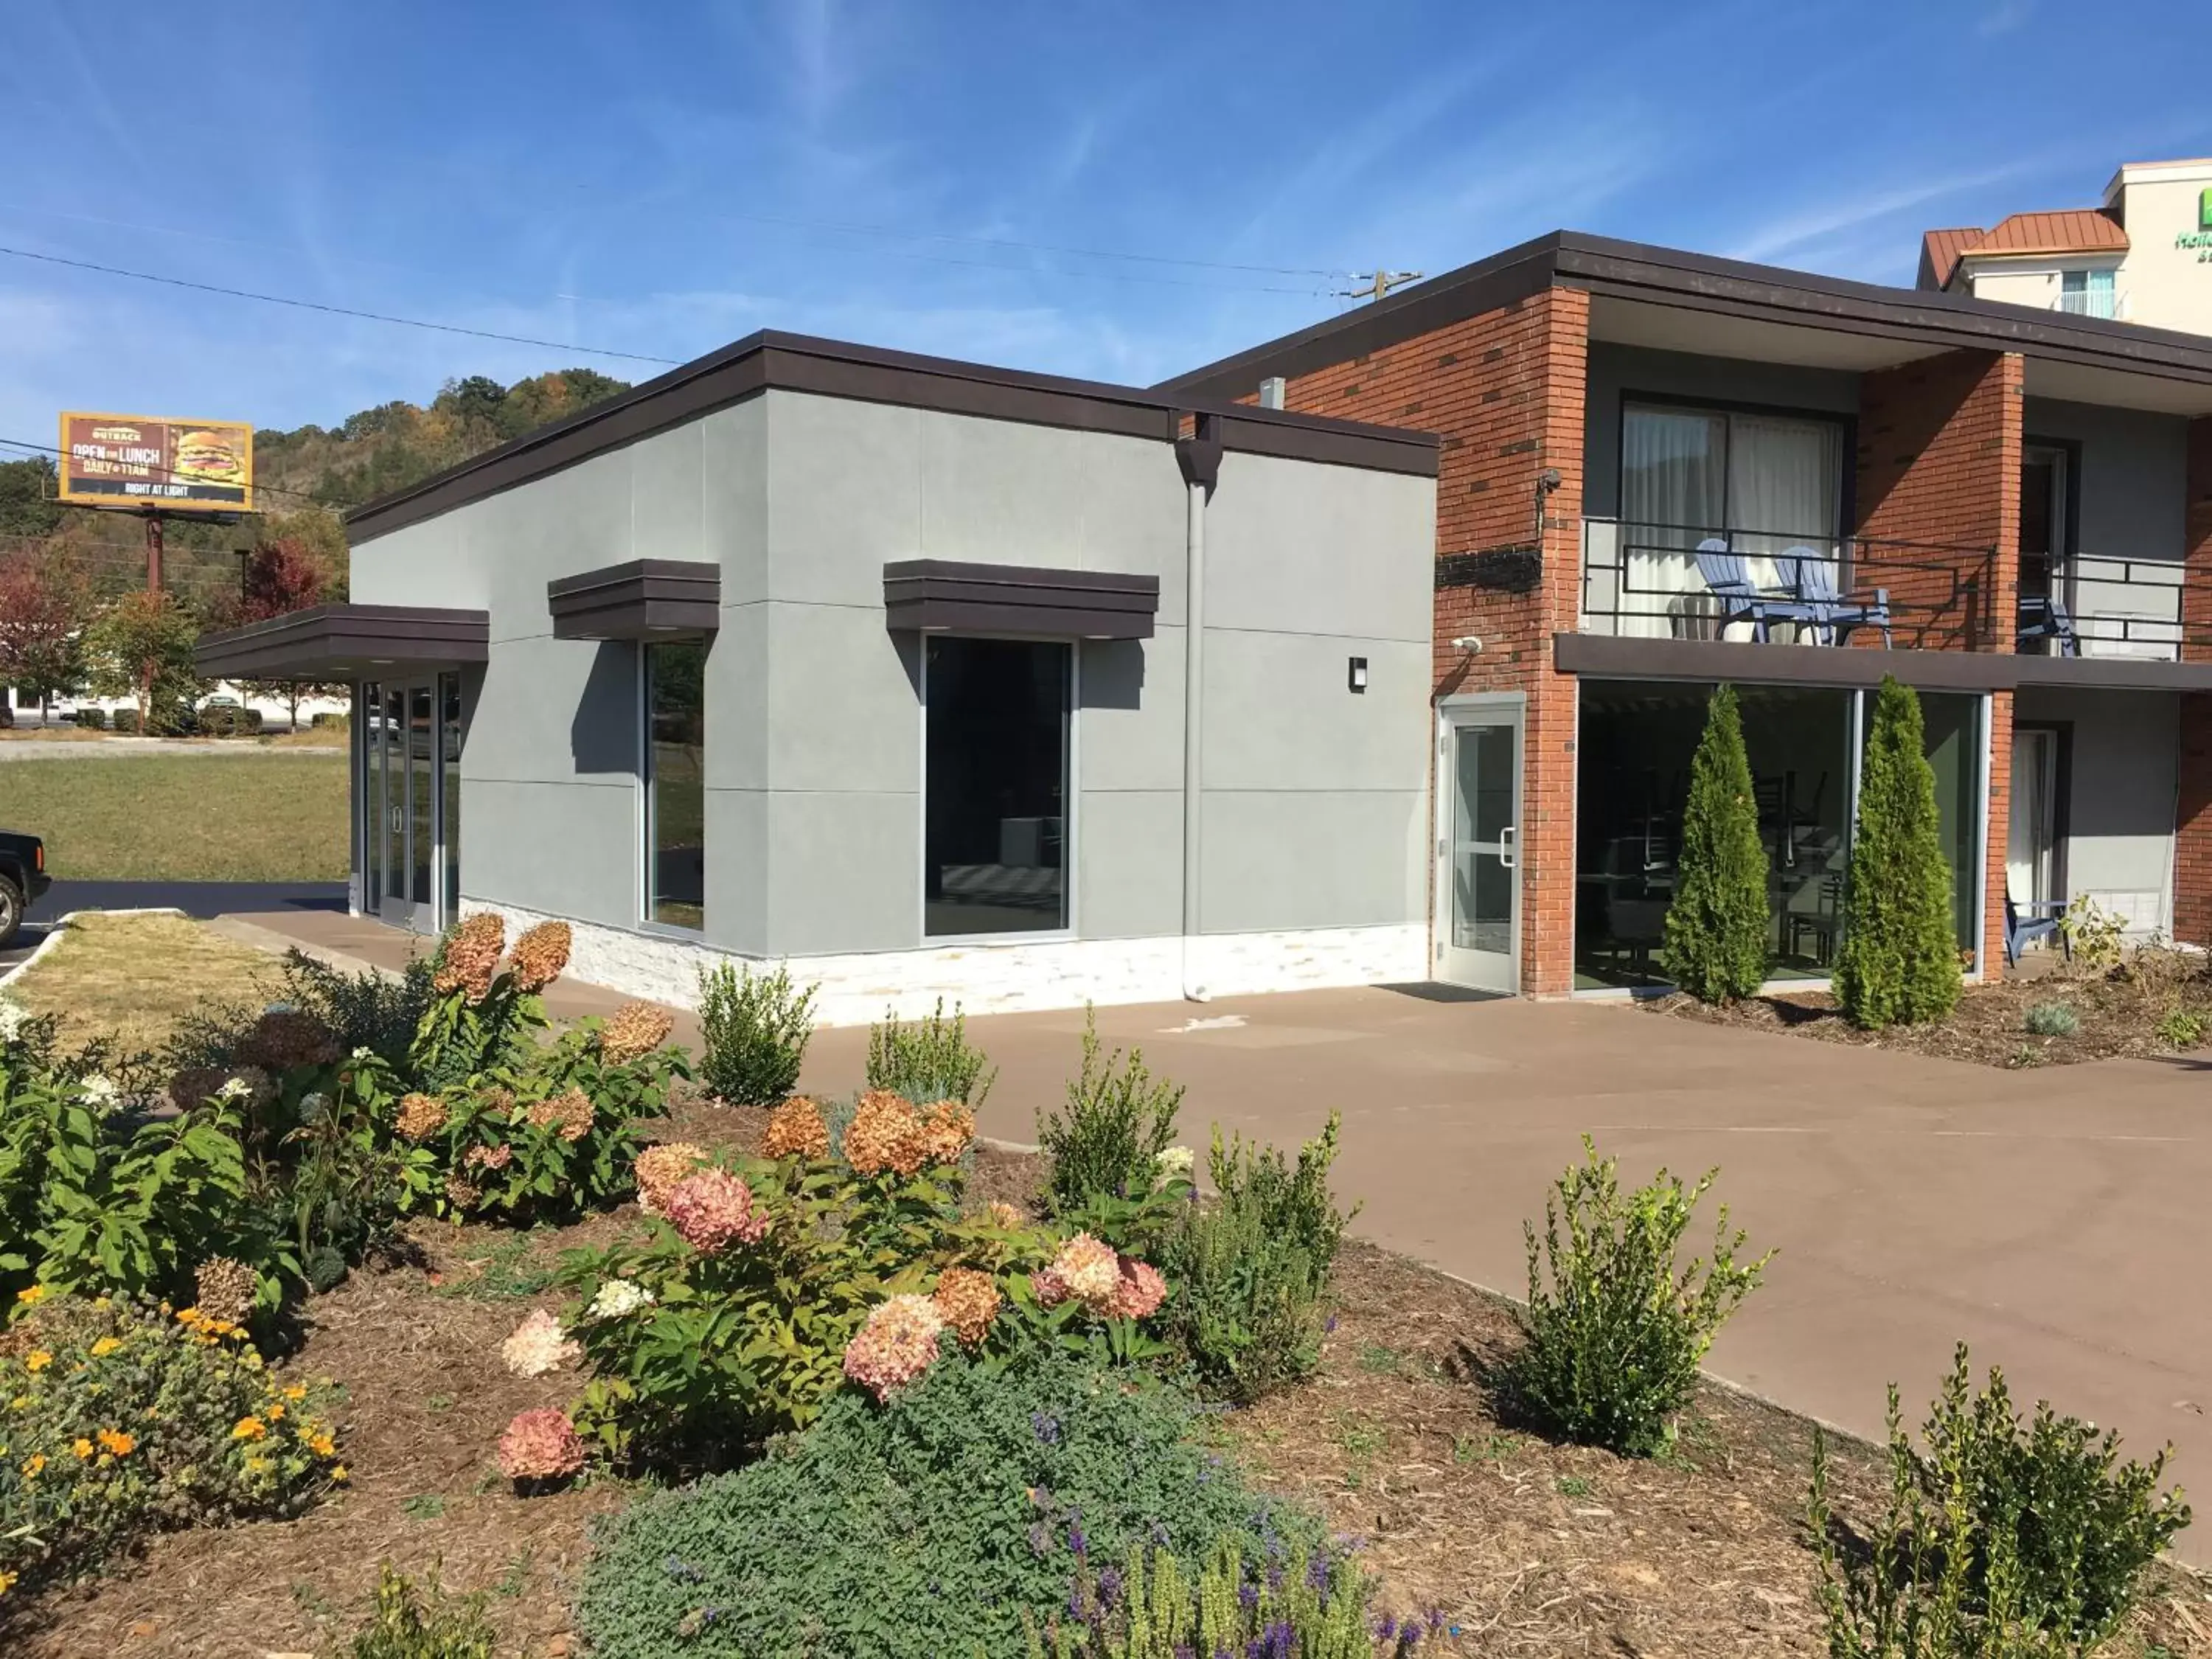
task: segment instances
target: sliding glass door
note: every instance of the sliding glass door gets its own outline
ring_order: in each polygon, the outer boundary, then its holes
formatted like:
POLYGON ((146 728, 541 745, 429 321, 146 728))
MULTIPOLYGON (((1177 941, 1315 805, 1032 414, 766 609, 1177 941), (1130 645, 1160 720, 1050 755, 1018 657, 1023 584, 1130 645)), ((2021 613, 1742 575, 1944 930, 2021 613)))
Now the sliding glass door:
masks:
POLYGON ((355 705, 362 725, 356 792, 362 856, 363 912, 416 932, 435 933, 457 917, 459 900, 459 758, 462 705, 458 676, 448 674, 416 680, 363 683, 355 705))

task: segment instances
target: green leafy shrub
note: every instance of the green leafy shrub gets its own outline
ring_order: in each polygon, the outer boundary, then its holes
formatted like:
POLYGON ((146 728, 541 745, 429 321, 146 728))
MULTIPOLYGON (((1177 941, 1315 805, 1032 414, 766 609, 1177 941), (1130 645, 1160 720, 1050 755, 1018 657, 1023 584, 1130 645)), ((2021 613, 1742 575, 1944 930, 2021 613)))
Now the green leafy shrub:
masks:
POLYGON ((2178 1049, 2193 1049, 2204 1044, 2208 1029, 2206 1015, 2196 1011, 2175 1007, 2162 1017, 2157 1027, 2157 1035, 2162 1042, 2178 1049))
POLYGON ((2065 1037, 2075 1035, 2079 1029, 2079 1019, 2073 1008, 2067 1004, 2054 1001, 2033 1005, 2026 1011, 2023 1019, 2024 1027, 2030 1035, 2045 1037, 2065 1037))
POLYGON ((173 1316, 165 1304, 44 1296, 34 1291, 18 1304, 24 1312, 0 1361, 0 1392, 9 1398, 0 1415, 0 1584, 16 1573, 33 1578, 86 1571, 137 1534, 235 1518, 293 1516, 341 1475, 324 1391, 301 1383, 279 1385, 236 1325, 193 1314, 173 1316))
POLYGON ((1680 1244, 1717 1170, 1689 1188, 1662 1168, 1650 1183, 1623 1197, 1614 1158, 1601 1158, 1585 1134, 1585 1162, 1565 1170, 1547 1202, 1541 1249, 1534 1224, 1524 1224, 1528 1275, 1528 1308, 1519 1315, 1525 1341, 1504 1370, 1510 1403, 1551 1434, 1631 1455, 1650 1455, 1672 1444, 1679 1413, 1693 1396, 1700 1361, 1734 1309, 1757 1286, 1771 1253, 1744 1266, 1735 1260, 1746 1235, 1729 1231, 1727 1206, 1719 1211, 1711 1258, 1678 1267, 1680 1244))
POLYGON ((1844 935, 1832 979, 1835 994, 1848 1019, 1863 1029, 1940 1020, 1952 1012, 1960 992, 1961 975, 1953 909, 1953 875, 1943 851, 1933 769, 1926 758, 1923 720, 1917 693, 1886 675, 1875 700, 1863 762, 1859 805, 1846 889, 1844 935))
POLYGON ((2023 1426, 1999 1371, 1992 1369, 1986 1390, 1976 1395, 1963 1343, 1916 1449, 1903 1429, 1898 1389, 1891 1385, 1887 1415, 1891 1501, 1871 1527, 1861 1559, 1844 1564, 1827 1501, 1825 1446, 1817 1436, 1808 1517, 1821 1549, 1821 1597, 1833 1654, 1875 1659, 2087 1654, 2115 1632, 2137 1600, 2148 1567, 2191 1516, 2179 1489, 2157 1490, 2171 1448, 2147 1464, 2118 1461, 2118 1438, 2039 1402, 2032 1424, 2023 1426))
POLYGON ((1338 1211, 1328 1182, 1339 1147, 1340 1117, 1333 1113, 1320 1137, 1302 1146, 1294 1168, 1278 1149, 1224 1141, 1217 1126, 1209 1157, 1209 1173, 1218 1196, 1211 1205, 1187 1204, 1163 1259, 1172 1285, 1167 1332, 1186 1352, 1205 1390, 1216 1397, 1245 1403, 1310 1375, 1318 1363, 1328 1284, 1350 1214, 1338 1211))
POLYGON ((966 1042, 963 1013, 957 1007, 948 1020, 940 998, 929 1018, 905 1023, 889 1012, 883 1023, 872 1026, 866 1076, 868 1089, 889 1091, 913 1102, 957 1100, 972 1107, 981 1106, 997 1074, 983 1054, 966 1042))
MULTIPOLYGON (((96 707, 83 707, 76 710, 74 715, 75 722, 81 726, 94 729, 102 729, 107 723, 106 712, 96 707)), ((135 709, 133 713, 135 721, 135 709)))
POLYGON ((1769 862, 1758 824, 1758 808, 1734 688, 1722 684, 1711 696, 1705 729, 1694 757, 1683 823, 1679 879, 1664 921, 1664 959, 1668 974, 1678 988, 1706 1003, 1721 1003, 1753 995, 1766 978, 1771 922, 1768 900, 1769 862))
POLYGON ((1001 1371, 954 1358, 885 1407, 849 1393, 836 1399, 811 1431, 746 1469, 643 1498, 602 1528, 576 1606, 576 1626, 596 1659, 689 1659, 807 1651, 902 1659, 1024 1650, 1024 1619, 1038 1627, 1063 1604, 1085 1563, 1118 1563, 1140 1541, 1176 1553, 1191 1571, 1217 1538, 1230 1537, 1248 1559, 1275 1559, 1322 1545, 1318 1523, 1255 1492, 1237 1469, 1190 1443, 1194 1406, 1172 1390, 1067 1358, 1042 1355, 1001 1371))
POLYGON ((1405 1659, 1445 1630, 1441 1613, 1402 1621, 1386 1615, 1370 1627, 1366 1613, 1369 1583, 1350 1559, 1292 1548, 1286 1555, 1249 1557, 1237 1538, 1228 1537, 1209 1552, 1194 1583, 1174 1552, 1141 1544, 1133 1547, 1123 1566, 1080 1571, 1063 1616, 1055 1616, 1042 1632, 1030 1626, 1030 1659, 1072 1659, 1097 1651, 1105 1659, 1182 1659, 1193 1654, 1297 1655, 1302 1659, 1405 1659))
POLYGON ((699 1013, 705 1042, 700 1078, 720 1099, 736 1105, 774 1104, 789 1096, 796 1086, 811 1030, 815 987, 797 991, 785 966, 759 975, 726 961, 699 971, 699 1013))
POLYGON ((140 717, 136 708, 124 708, 116 710, 109 723, 111 728, 118 733, 136 735, 140 732, 140 717))
POLYGON ((1188 1198, 1188 1154, 1169 1156, 1183 1089, 1150 1074, 1139 1051, 1103 1056, 1093 1012, 1086 1012, 1080 1073, 1067 1086, 1066 1114, 1038 1108, 1036 1133, 1051 1165, 1046 1201, 1052 1214, 1124 1249, 1146 1249, 1160 1237, 1188 1198))
POLYGON ((434 1571, 419 1586, 386 1562, 380 1564, 374 1616, 369 1625, 357 1632, 343 1651, 345 1659, 495 1659, 497 1636, 484 1611, 484 1599, 480 1594, 463 1598, 443 1594, 434 1571))
POLYGON ((2108 969, 2123 961, 2126 929, 2126 920, 2118 914, 2106 910, 2086 893, 2077 895, 2058 920, 2071 959, 2083 966, 2094 969, 2108 969))
POLYGON ((369 969, 350 975, 310 957, 295 947, 283 958, 278 1000, 314 1017, 330 1030, 340 1051, 349 1054, 365 1047, 394 1064, 403 1061, 432 999, 432 967, 426 959, 411 959, 398 977, 369 969))

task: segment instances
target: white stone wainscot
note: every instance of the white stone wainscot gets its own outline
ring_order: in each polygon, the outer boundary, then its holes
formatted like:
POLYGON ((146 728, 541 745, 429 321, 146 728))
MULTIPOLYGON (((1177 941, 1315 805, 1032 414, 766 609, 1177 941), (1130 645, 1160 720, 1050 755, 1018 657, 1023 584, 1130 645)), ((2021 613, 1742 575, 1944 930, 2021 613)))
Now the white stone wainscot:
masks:
MULTIPOLYGON (((903 1018, 924 1017, 941 1000, 972 1014, 1057 1010, 1083 1006, 1180 1001, 1185 987, 1185 939, 1174 936, 1141 939, 968 944, 906 951, 793 957, 785 962, 796 982, 818 986, 814 1018, 823 1026, 866 1024, 892 1012, 903 1018)), ((1190 939, 1190 980, 1214 997, 1419 981, 1427 975, 1428 933, 1425 922, 1358 927, 1206 935, 1190 939)), ((662 933, 574 921, 464 896, 463 914, 495 911, 514 934, 546 919, 568 920, 573 932, 569 972, 584 981, 672 1006, 696 1008, 698 970, 725 960, 763 969, 776 965, 662 933)))

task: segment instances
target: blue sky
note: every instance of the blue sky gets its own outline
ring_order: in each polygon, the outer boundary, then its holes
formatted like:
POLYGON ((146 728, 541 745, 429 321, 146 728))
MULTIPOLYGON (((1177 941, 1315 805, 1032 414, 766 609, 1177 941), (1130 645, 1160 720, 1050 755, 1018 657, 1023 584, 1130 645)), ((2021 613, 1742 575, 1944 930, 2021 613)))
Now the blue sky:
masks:
MULTIPOLYGON (((1908 284, 1922 228, 2094 201, 2118 162, 2212 153, 2212 9, 2193 0, 1956 0, 1504 6, 1465 3, 924 3, 922 0, 805 0, 717 4, 410 3, 112 8, 9 0, 10 50, 0 59, 1 245, 197 281, 678 360, 766 326, 1141 384, 1342 310, 1343 274, 1382 264, 1435 272, 1559 226, 1908 284)), ((60 407, 320 422, 474 372, 505 380, 575 362, 641 380, 654 365, 335 319, 0 257, 0 437, 48 441, 60 407)))

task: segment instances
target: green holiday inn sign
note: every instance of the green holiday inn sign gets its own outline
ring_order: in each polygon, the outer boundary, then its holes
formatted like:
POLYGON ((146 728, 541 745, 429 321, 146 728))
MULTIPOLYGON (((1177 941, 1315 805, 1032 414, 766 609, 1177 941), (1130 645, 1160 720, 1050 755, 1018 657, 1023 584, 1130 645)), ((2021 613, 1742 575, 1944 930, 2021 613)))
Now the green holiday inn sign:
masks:
POLYGON ((2178 249, 2198 251, 2199 262, 2212 263, 2212 186, 2200 191, 2199 206, 2199 226, 2196 232, 2184 231, 2177 234, 2175 246, 2178 249))

